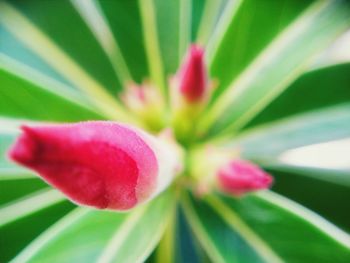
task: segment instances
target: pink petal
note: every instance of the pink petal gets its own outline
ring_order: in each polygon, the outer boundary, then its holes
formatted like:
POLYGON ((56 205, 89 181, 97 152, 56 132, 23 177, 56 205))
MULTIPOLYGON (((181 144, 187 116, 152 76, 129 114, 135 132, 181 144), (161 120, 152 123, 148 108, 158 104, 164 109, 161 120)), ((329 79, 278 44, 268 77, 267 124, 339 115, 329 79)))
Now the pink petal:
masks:
POLYGON ((180 69, 179 76, 180 92, 188 102, 196 102, 201 100, 204 96, 206 91, 207 85, 207 76, 206 69, 204 61, 204 50, 200 47, 196 45, 192 45, 189 50, 189 52, 185 62, 180 69))
POLYGON ((237 159, 239 160, 234 160, 219 170, 217 177, 218 185, 221 191, 226 192, 224 193, 232 194, 236 196, 240 196, 246 193, 253 191, 269 188, 273 182, 273 178, 269 174, 265 172, 258 166, 248 161, 237 159))
POLYGON ((146 142, 143 136, 129 127, 112 122, 95 121, 74 124, 56 125, 46 125, 34 127, 23 126, 21 134, 9 153, 10 158, 19 163, 34 170, 47 182, 60 190, 76 203, 102 209, 106 208, 120 210, 128 209, 150 197, 157 187, 158 161, 155 153, 146 142))

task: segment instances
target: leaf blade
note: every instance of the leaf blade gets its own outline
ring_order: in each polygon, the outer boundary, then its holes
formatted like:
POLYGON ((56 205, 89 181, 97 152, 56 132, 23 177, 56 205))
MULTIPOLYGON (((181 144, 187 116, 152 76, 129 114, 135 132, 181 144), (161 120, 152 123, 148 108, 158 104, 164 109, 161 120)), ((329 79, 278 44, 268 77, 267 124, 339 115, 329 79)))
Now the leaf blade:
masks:
POLYGON ((203 133, 211 126, 208 133, 211 136, 219 133, 236 131, 240 129, 265 107, 272 100, 278 95, 299 75, 300 75, 314 55, 328 44, 339 33, 346 29, 349 23, 347 13, 348 6, 333 2, 318 2, 313 5, 297 19, 273 42, 264 51, 250 66, 216 101, 200 124, 199 132, 203 133))
POLYGON ((15 201, 0 207, 0 228, 7 224, 11 223, 24 217, 48 207, 65 200, 64 196, 55 190, 49 190, 45 189, 47 190, 42 190, 24 197, 20 200, 15 201))
POLYGON ((267 159, 275 157, 288 150, 295 148, 318 143, 336 140, 350 137, 350 103, 344 103, 331 107, 333 106, 324 109, 297 115, 253 128, 242 133, 233 141, 234 147, 240 148, 244 157, 252 159, 266 158, 267 159))
POLYGON ((0 60, 0 80, 1 84, 0 93, 1 93, 0 100, 0 115, 9 117, 33 119, 40 120, 63 121, 76 121, 94 119, 100 119, 104 118, 94 110, 84 102, 78 99, 75 99, 76 95, 71 91, 60 87, 48 89, 44 86, 46 83, 44 79, 41 83, 40 80, 40 76, 34 80, 24 76, 25 68, 21 74, 21 66, 16 65, 12 67, 5 58, 4 60, 0 60), (67 115, 68 110, 71 114, 67 115), (25 109, 32 109, 29 111, 25 109))
POLYGON ((158 233, 152 237, 148 231, 153 230, 166 221, 165 218, 171 203, 168 192, 155 200, 145 207, 140 207, 141 211, 137 209, 129 213, 119 213, 96 211, 85 208, 78 208, 56 224, 34 241, 14 259, 14 262, 36 262, 44 259, 53 262, 61 262, 67 260, 82 260, 85 262, 96 262, 99 258, 107 260, 103 262, 113 262, 121 256, 123 257, 123 262, 136 262, 132 260, 144 260, 148 255, 158 239, 160 234, 164 229, 158 227, 158 233), (136 228, 140 232, 140 226, 146 234, 141 239, 138 235, 136 240, 135 235, 130 233, 136 228), (131 255, 126 248, 128 244, 135 249, 131 255), (113 250, 112 244, 117 244, 120 249, 113 250), (144 220, 148 220, 149 224, 143 225, 144 220), (113 229, 118 229, 113 238, 113 229), (57 253, 63 249, 66 253, 57 253), (106 248, 106 254, 102 253, 106 248), (109 247, 108 242, 112 242, 109 247), (134 237, 130 240, 130 236, 134 237))
POLYGON ((89 94, 95 105, 108 116, 114 119, 118 119, 128 121, 132 120, 132 116, 127 117, 125 111, 114 97, 108 93, 101 84, 92 77, 63 50, 47 35, 27 18, 12 6, 5 2, 1 2, 1 7, 3 11, 1 18, 3 25, 21 41, 25 44, 44 60, 64 76, 81 90, 89 94))

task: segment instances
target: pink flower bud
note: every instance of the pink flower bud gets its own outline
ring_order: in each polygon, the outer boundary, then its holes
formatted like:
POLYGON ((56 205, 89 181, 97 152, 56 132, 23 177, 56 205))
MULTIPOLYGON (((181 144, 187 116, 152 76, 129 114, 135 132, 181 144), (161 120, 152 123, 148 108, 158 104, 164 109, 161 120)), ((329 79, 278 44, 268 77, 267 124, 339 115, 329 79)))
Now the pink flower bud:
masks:
POLYGON ((133 83, 127 84, 125 91, 120 95, 121 99, 125 105, 130 111, 134 113, 142 120, 146 127, 154 131, 160 131, 164 126, 164 109, 165 107, 163 98, 158 89, 148 81, 145 81, 140 85, 133 83))
POLYGON ((205 96, 206 90, 208 85, 207 82, 207 74, 205 65, 204 60, 204 50, 200 47, 196 45, 192 45, 190 48, 185 62, 180 69, 178 76, 179 80, 179 88, 180 92, 187 101, 187 102, 194 103, 202 100, 205 96))
POLYGON ((177 156, 160 141, 150 135, 131 127, 113 122, 101 121, 71 124, 59 125, 46 125, 34 127, 22 126, 23 133, 19 136, 9 153, 10 158, 18 163, 34 170, 48 183, 63 192, 68 198, 77 203, 102 209, 123 210, 132 208, 137 204, 147 200, 161 191, 172 181, 176 168, 177 156))
POLYGON ((225 166, 218 171, 217 176, 217 181, 219 189, 224 192, 232 195, 239 196, 253 191, 265 189, 270 187, 273 181, 273 178, 256 165, 250 162, 245 160, 241 160, 237 159, 230 162, 225 166))
POLYGON ((155 101, 155 90, 154 88, 150 86, 145 84, 143 85, 138 85, 133 83, 129 83, 126 87, 125 91, 121 94, 121 99, 128 108, 136 112, 142 111, 150 104, 155 101))

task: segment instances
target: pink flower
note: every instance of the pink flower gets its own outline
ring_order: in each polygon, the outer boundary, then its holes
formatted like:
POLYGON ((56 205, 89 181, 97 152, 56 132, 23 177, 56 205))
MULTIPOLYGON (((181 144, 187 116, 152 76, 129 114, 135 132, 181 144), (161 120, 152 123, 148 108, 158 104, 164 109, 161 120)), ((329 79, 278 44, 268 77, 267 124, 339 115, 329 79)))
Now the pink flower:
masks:
POLYGON ((248 161, 244 160, 237 159, 230 162, 225 166, 218 171, 217 176, 217 183, 220 190, 228 194, 239 196, 253 191, 265 189, 270 187, 273 181, 273 178, 256 165, 248 161))
POLYGON ((140 203, 149 199, 164 189, 172 180, 176 171, 177 157, 164 143, 140 130, 113 122, 103 121, 95 121, 72 124, 56 125, 45 125, 34 127, 23 126, 21 134, 9 153, 11 159, 37 172, 46 182, 60 190, 72 201, 82 205, 92 206, 101 209, 123 210, 131 208, 140 203))
POLYGON ((205 65, 204 60, 204 50, 200 47, 196 45, 192 45, 190 48, 185 62, 180 69, 178 74, 179 82, 179 91, 188 103, 194 103, 203 100, 206 94, 206 90, 208 86, 207 82, 207 74, 205 65))

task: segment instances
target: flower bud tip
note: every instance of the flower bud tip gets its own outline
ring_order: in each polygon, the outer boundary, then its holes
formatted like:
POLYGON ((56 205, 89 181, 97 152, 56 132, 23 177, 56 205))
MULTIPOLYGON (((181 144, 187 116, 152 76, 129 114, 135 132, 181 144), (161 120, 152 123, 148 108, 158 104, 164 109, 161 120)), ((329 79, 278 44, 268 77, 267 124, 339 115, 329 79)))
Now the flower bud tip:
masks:
POLYGON ((36 155, 39 149, 39 145, 37 143, 35 139, 35 136, 30 127, 25 126, 21 126, 21 129, 23 132, 22 136, 20 136, 16 145, 16 147, 12 147, 9 152, 8 154, 9 158, 18 162, 24 165, 29 164, 35 159, 35 155, 36 155))

